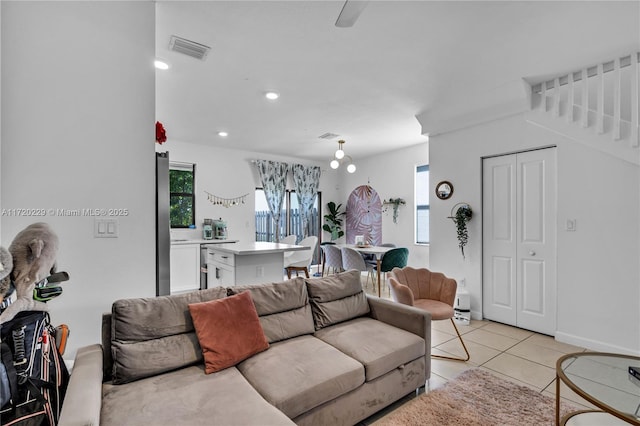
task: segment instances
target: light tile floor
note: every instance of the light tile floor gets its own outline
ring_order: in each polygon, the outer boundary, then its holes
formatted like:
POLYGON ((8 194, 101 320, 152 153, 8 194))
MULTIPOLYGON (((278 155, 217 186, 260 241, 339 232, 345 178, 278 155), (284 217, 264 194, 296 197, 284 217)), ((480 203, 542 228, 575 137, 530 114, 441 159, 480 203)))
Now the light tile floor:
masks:
MULTIPOLYGON (((471 356, 470 361, 464 362, 431 358, 431 377, 428 383, 428 390, 436 389, 466 370, 472 368, 486 369, 495 375, 516 383, 527 386, 545 395, 555 398, 555 364, 557 359, 567 353, 584 351, 586 349, 555 341, 553 337, 486 320, 480 321, 472 320, 469 326, 457 325, 471 356)), ((432 322, 432 354, 464 356, 464 352, 450 320, 432 322)), ((561 383, 561 398, 579 408, 596 408, 561 383)), ((409 400, 413 396, 409 396, 393 406, 363 423, 368 424, 386 414, 409 400)), ((370 282, 368 288, 363 278, 363 285, 368 293, 377 294, 377 290, 372 290, 370 282)), ((388 288, 382 287, 382 298, 389 298, 388 288)))
MULTIPOLYGON (((480 321, 472 320, 469 326, 457 325, 472 358, 466 362, 432 359, 431 364, 432 375, 429 384, 429 389, 437 388, 465 370, 471 368, 485 369, 496 375, 516 383, 527 386, 548 396, 555 397, 555 366, 557 359, 567 353, 584 351, 586 349, 558 342, 552 337, 486 320, 480 321)), ((463 356, 464 352, 450 321, 434 321, 432 325, 432 334, 438 335, 438 341, 432 345, 432 354, 463 356)), ((561 397, 573 404, 582 407, 593 408, 590 404, 564 386, 561 389, 561 397)))

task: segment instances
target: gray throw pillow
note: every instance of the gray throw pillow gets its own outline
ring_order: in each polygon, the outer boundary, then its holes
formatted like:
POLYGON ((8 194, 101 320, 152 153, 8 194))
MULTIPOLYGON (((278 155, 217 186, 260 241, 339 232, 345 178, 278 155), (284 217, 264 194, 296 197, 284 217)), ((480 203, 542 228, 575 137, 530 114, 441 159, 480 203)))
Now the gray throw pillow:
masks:
POLYGON ((298 277, 282 282, 276 283, 236 286, 228 288, 230 295, 238 294, 246 290, 250 291, 252 299, 254 303, 265 335, 269 343, 272 343, 306 334, 313 334, 315 330, 306 286, 303 278, 298 277))
POLYGON ((352 270, 320 278, 311 278, 305 279, 310 300, 316 330, 368 314, 370 310, 360 279, 360 271, 352 270))
POLYGON ((203 361, 202 352, 197 339, 188 306, 190 304, 226 297, 226 288, 219 288, 210 289, 177 295, 148 298, 122 299, 115 302, 112 306, 111 354, 113 359, 112 378, 114 384, 120 384, 155 375, 203 361))

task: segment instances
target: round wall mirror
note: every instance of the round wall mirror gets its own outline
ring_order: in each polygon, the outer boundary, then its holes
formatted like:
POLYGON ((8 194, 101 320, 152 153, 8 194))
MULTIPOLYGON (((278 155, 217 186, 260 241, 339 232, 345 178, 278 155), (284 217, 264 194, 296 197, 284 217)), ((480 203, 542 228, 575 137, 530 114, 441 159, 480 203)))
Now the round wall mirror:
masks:
POLYGON ((444 200, 449 199, 452 195, 454 190, 453 186, 450 182, 446 181, 440 181, 436 186, 435 190, 436 196, 440 199, 444 200))

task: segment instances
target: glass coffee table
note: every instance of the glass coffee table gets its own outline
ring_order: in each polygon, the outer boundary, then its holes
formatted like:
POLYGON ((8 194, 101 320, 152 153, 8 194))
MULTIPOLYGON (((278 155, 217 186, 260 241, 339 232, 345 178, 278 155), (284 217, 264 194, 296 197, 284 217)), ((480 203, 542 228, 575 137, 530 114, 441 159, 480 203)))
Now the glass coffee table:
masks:
POLYGON ((630 366, 640 368, 640 357, 609 353, 593 352, 570 353, 559 358, 556 364, 556 425, 625 424, 640 425, 640 379, 632 378, 628 371, 630 366), (570 413, 560 419, 560 380, 572 390, 586 400, 601 410, 583 410, 570 413))

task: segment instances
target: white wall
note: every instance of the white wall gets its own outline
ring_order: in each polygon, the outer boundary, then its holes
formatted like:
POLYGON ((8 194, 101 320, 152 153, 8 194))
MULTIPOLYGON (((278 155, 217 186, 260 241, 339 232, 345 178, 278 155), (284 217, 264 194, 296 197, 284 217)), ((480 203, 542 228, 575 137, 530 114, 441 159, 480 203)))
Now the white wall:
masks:
POLYGON ((65 358, 74 359, 76 348, 100 341, 101 313, 109 311, 114 299, 155 295, 155 239, 154 235, 155 195, 154 143, 155 139, 155 77, 153 65, 155 46, 155 11, 153 2, 2 2, 2 49, 3 61, 1 185, 2 207, 6 209, 29 208, 45 209, 126 208, 130 214, 119 218, 119 239, 97 239, 93 237, 94 217, 61 217, 48 213, 45 217, 2 216, 3 245, 8 246, 15 235, 28 224, 42 220, 50 223, 60 237, 58 269, 69 272, 71 280, 63 285, 64 294, 48 303, 53 324, 67 323, 71 333, 65 358))
MULTIPOLYGON (((640 267, 638 263, 640 252, 640 208, 640 168, 629 163, 601 153, 555 133, 527 123, 526 113, 433 137, 430 141, 431 191, 439 180, 450 180, 455 188, 453 197, 447 201, 436 200, 431 203, 431 267, 459 279, 465 277, 470 294, 473 318, 482 317, 482 238, 481 173, 482 157, 550 145, 557 145, 558 172, 557 257, 557 284, 558 288, 557 339, 593 349, 635 353, 640 352, 640 314, 638 308, 640 297, 640 267), (457 202, 468 202, 476 213, 469 225, 469 246, 465 249, 466 261, 459 253, 454 226, 449 218, 451 207, 457 202), (565 225, 568 218, 577 219, 577 231, 566 232, 565 225)), ((609 140, 603 137, 603 144, 609 140)))
POLYGON ((429 164, 429 153, 428 142, 407 148, 395 150, 381 155, 358 159, 353 159, 358 168, 354 174, 349 174, 341 168, 333 172, 340 175, 342 180, 340 201, 345 206, 351 192, 358 186, 368 184, 375 189, 382 200, 392 198, 401 198, 407 201, 405 205, 399 206, 397 223, 393 223, 393 213, 390 207, 382 216, 382 241, 394 243, 398 246, 409 248, 409 256, 408 265, 416 267, 429 267, 429 245, 415 245, 415 210, 414 187, 416 166, 429 164))
MULTIPOLYGON (((337 193, 336 186, 336 176, 327 171, 323 164, 315 163, 290 157, 277 157, 261 153, 219 148, 173 140, 169 140, 162 145, 156 144, 156 151, 160 152, 169 151, 169 160, 196 164, 196 230, 172 229, 172 238, 202 238, 202 223, 204 218, 222 218, 227 222, 228 238, 241 241, 255 241, 255 187, 262 187, 256 165, 251 163, 252 160, 261 159, 320 166, 323 170, 321 176, 319 189, 322 193, 323 204, 335 198, 337 193), (247 193, 246 204, 227 208, 209 203, 205 190, 222 198, 233 198, 247 193)), ((292 177, 288 177, 288 188, 293 189, 292 177)))
MULTIPOLYGON (((2 47, 1 49, 2 43, 2 8, 0 4, 0 100, 2 99, 2 71, 1 73, 2 67, 2 47)), ((1 158, 0 161, 0 212, 2 209, 2 177, 1 158)), ((1 106, 2 102, 0 101, 0 153, 2 152, 2 136, 1 132, 2 126, 2 111, 1 106)), ((0 217, 0 244, 2 241, 2 221, 0 217)))

